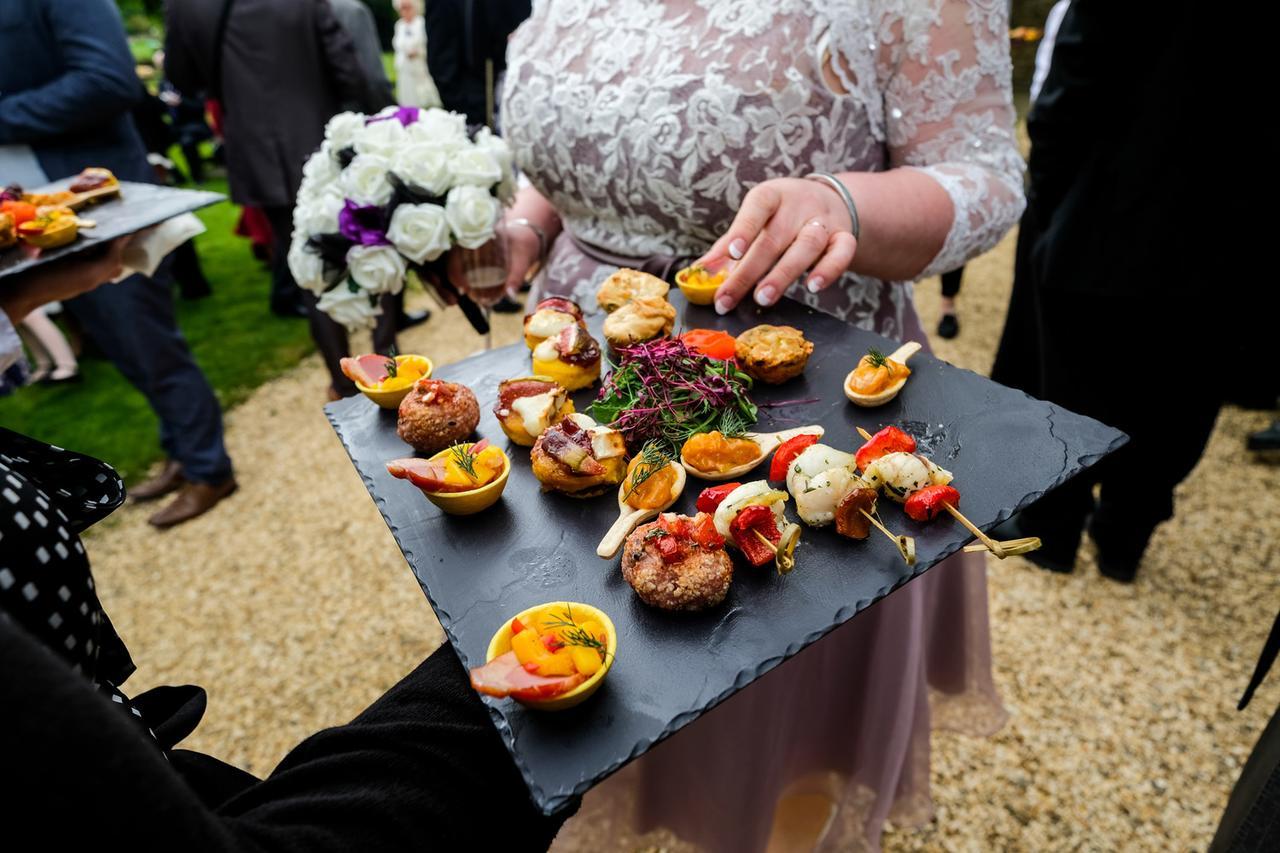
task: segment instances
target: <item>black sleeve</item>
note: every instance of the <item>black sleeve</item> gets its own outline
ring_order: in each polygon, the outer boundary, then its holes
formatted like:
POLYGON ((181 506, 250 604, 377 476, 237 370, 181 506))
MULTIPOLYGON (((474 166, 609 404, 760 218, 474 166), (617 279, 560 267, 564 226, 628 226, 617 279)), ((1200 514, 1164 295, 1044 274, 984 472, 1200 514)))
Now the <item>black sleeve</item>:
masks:
POLYGON ((379 103, 376 95, 361 66, 356 49, 351 37, 338 21, 333 12, 328 0, 316 0, 316 33, 327 74, 341 102, 358 105, 363 112, 376 112, 386 104, 379 103))
POLYGON ((204 804, 158 749, 118 709, 0 613, 0 704, 6 724, 0 726, 0 750, 11 785, 4 804, 8 837, 42 838, 50 849, 96 848, 117 832, 126 834, 133 849, 180 849, 186 851, 306 851, 502 849, 518 851, 545 850, 566 815, 544 818, 532 805, 524 785, 450 647, 443 647, 348 725, 316 733, 289 754, 269 777, 214 810, 204 804))

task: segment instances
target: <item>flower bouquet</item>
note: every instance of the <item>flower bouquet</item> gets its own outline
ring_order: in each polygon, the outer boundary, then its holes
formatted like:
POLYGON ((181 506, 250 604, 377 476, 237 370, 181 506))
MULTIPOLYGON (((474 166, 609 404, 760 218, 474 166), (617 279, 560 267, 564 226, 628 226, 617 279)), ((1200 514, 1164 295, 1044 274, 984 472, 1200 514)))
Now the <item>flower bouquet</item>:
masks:
POLYGON ((334 116, 327 124, 324 144, 306 163, 294 213, 294 228, 287 262, 298 285, 319 295, 318 308, 349 328, 372 328, 380 311, 379 296, 401 292, 410 269, 456 298, 477 332, 487 333, 487 320, 473 301, 456 291, 443 270, 443 255, 455 246, 475 250, 493 239, 503 204, 511 199, 515 189, 511 152, 505 142, 483 127, 469 136, 464 116, 442 110, 393 106, 371 117, 349 111, 334 116))

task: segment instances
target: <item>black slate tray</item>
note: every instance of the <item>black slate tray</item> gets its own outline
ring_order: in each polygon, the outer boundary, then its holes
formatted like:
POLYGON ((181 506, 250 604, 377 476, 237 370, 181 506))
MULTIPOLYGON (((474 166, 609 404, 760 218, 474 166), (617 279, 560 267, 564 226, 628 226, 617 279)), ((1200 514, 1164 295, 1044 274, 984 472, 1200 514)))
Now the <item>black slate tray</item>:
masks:
MULTIPOLYGON (((28 270, 46 263, 84 251, 96 245, 149 228, 183 213, 191 212, 222 201, 225 197, 219 193, 179 189, 157 185, 121 181, 121 196, 82 208, 78 213, 81 218, 92 220, 97 224, 93 229, 81 229, 76 240, 66 246, 30 255, 21 245, 0 251, 0 279, 28 270)), ((51 192, 65 188, 72 179, 66 179, 33 191, 51 192)))
MULTIPOLYGON (((501 501, 483 515, 461 518, 444 515, 409 484, 389 477, 383 462, 412 452, 395 434, 396 414, 359 396, 327 406, 329 417, 466 667, 481 665, 492 634, 516 613, 532 605, 559 600, 581 600, 603 608, 616 624, 619 640, 617 660, 597 695, 569 712, 532 712, 512 701, 487 699, 492 717, 540 808, 550 814, 713 707, 973 539, 960 524, 948 518, 916 525, 890 503, 881 512, 893 528, 917 538, 918 564, 907 568, 888 539, 878 534, 861 543, 839 538, 832 529, 804 528, 795 571, 784 577, 740 565, 726 602, 706 613, 676 615, 644 606, 622 579, 617 562, 597 558, 595 546, 617 515, 615 494, 586 501, 541 494, 524 448, 509 445, 491 412, 500 380, 530 373, 529 351, 520 343, 441 368, 434 375, 471 386, 483 412, 478 433, 508 450, 514 466, 501 501)), ((841 390, 844 377, 870 345, 889 351, 896 344, 789 301, 765 313, 747 306, 721 319, 711 309, 688 306, 673 289, 683 328, 714 327, 736 332, 761 322, 797 325, 816 345, 804 376, 779 387, 757 386, 757 403, 813 399, 760 410, 762 431, 819 422, 826 427, 825 443, 850 451, 861 445, 855 426, 874 431, 890 422, 908 428, 931 457, 954 473, 965 513, 983 529, 993 525, 1124 444, 1122 432, 922 354, 911 360, 912 375, 898 399, 878 409, 860 409, 847 402, 841 390)), ((692 478, 675 510, 691 513, 702 483, 692 478)), ((595 389, 574 395, 580 412, 594 396, 595 389)), ((766 477, 766 465, 741 480, 766 477)))

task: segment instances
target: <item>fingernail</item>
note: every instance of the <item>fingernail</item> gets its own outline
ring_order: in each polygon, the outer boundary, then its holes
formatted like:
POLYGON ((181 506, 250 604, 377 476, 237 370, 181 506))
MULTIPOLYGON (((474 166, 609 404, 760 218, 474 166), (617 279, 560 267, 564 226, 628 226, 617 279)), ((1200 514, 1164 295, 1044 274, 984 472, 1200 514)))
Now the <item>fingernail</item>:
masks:
POLYGON ((755 299, 758 304, 762 306, 770 306, 776 301, 777 293, 775 289, 771 287, 760 287, 755 294, 755 299))
POLYGON ((741 259, 745 253, 746 247, 745 239, 738 238, 730 243, 728 250, 730 257, 736 260, 741 259))
POLYGON ((730 301, 726 299, 718 299, 715 303, 715 309, 719 315, 727 314, 733 307, 730 301))
POLYGON ((826 281, 820 276, 810 276, 807 281, 807 288, 812 293, 818 293, 822 288, 826 281))

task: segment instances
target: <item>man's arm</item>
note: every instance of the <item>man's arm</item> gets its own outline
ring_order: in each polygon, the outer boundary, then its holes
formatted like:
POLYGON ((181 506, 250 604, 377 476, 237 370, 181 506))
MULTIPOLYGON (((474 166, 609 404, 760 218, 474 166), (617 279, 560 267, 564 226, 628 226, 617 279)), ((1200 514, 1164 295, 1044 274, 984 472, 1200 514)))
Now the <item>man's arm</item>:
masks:
POLYGON ((316 28, 322 55, 328 74, 340 101, 359 105, 363 112, 376 112, 387 104, 377 103, 360 64, 352 38, 338 21, 327 0, 316 0, 316 28))
POLYGON ((0 96, 0 144, 31 143, 95 127, 132 107, 142 93, 118 11, 110 0, 45 0, 39 8, 55 38, 57 52, 62 57, 63 71, 57 77, 36 88, 0 96))
POLYGON ((190 96, 209 91, 212 87, 206 71, 202 69, 196 58, 196 49, 193 41, 194 35, 188 32, 183 4, 178 0, 169 0, 165 5, 165 31, 164 76, 178 91, 190 96))

